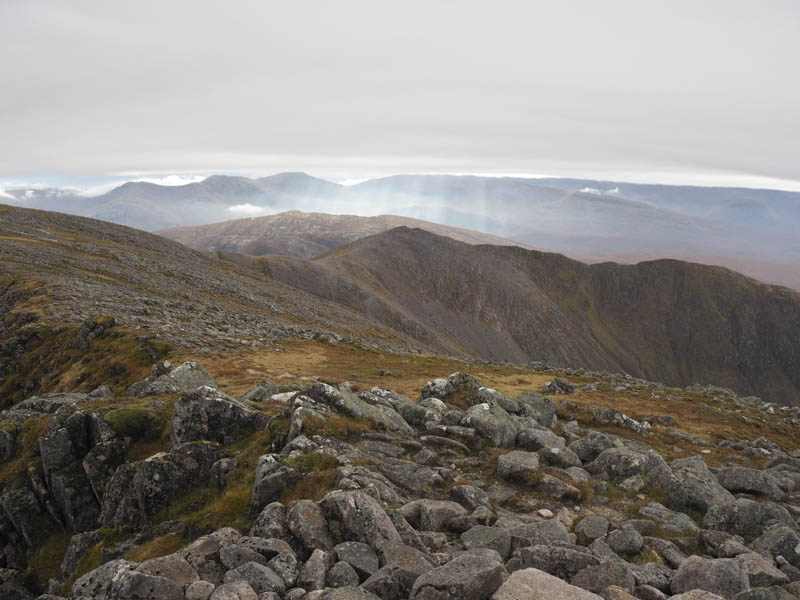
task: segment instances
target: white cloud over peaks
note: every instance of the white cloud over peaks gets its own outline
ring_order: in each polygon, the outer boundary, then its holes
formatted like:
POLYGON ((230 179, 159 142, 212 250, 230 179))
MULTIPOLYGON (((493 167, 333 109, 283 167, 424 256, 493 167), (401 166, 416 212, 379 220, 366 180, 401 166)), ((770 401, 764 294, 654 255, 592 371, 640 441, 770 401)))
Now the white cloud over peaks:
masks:
POLYGON ((167 175, 160 177, 153 177, 151 176, 120 180, 87 188, 78 192, 78 195, 86 197, 95 197, 107 193, 123 184, 127 182, 145 182, 165 186, 176 186, 185 185, 202 181, 207 176, 201 175, 196 176, 176 175, 167 175))
POLYGON ((264 215, 269 213, 270 211, 263 207, 254 205, 246 202, 245 204, 233 205, 226 209, 230 212, 238 215, 251 216, 264 215))
POLYGON ((602 191, 596 188, 587 187, 583 187, 579 192, 593 194, 602 195, 603 193, 602 191))
POLYGON ((0 198, 10 199, 11 200, 15 200, 15 199, 12 195, 7 192, 2 188, 0 188, 0 198))

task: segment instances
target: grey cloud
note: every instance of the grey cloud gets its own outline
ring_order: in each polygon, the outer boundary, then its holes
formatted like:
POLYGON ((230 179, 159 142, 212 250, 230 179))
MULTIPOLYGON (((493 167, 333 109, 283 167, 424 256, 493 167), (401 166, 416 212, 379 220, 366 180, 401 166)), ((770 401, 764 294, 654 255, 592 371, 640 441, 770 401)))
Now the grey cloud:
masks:
POLYGON ((3 134, 0 175, 52 172, 77 173, 127 171, 335 168, 341 171, 400 170, 542 172, 547 165, 572 164, 602 170, 621 165, 628 169, 731 172, 800 180, 800 83, 794 74, 800 50, 800 4, 791 0, 762 2, 724 0, 657 2, 632 0, 549 2, 343 2, 5 2, 0 5, 0 130, 3 134))

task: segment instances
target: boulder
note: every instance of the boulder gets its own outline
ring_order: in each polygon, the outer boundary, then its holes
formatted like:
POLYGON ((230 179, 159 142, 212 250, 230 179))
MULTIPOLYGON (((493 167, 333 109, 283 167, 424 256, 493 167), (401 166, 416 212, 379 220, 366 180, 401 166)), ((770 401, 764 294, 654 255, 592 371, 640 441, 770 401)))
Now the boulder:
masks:
POLYGON ((514 399, 519 406, 519 412, 522 416, 531 417, 542 426, 551 429, 557 424, 556 408, 552 399, 537 393, 527 392, 521 394, 514 399))
POLYGON ((503 448, 513 446, 518 434, 518 426, 509 413, 497 404, 483 403, 470 407, 464 414, 459 425, 463 427, 472 428, 482 437, 490 441, 494 447, 503 448))
POLYGON ((358 586, 359 582, 359 577, 353 567, 346 562, 340 561, 332 566, 328 572, 327 577, 327 583, 328 587, 336 588, 353 587, 358 586))
POLYGON ((404 544, 387 544, 382 545, 379 551, 380 563, 382 567, 389 565, 397 568, 401 570, 406 574, 406 578, 413 582, 418 577, 422 574, 429 571, 433 566, 431 559, 422 551, 404 544))
POLYGON ((239 398, 239 402, 263 402, 268 400, 279 391, 277 385, 266 381, 262 381, 254 387, 249 390, 239 398))
POLYGON ((139 564, 135 570, 146 575, 159 577, 168 579, 184 590, 193 583, 200 579, 195 569, 188 563, 184 557, 176 553, 172 554, 147 560, 139 564))
POLYGON ((173 369, 168 360, 153 366, 150 377, 133 384, 129 389, 130 395, 136 397, 164 394, 191 392, 202 386, 216 387, 216 383, 213 377, 206 369, 196 362, 186 362, 173 369))
POLYGON ((380 569, 366 580, 361 587, 365 590, 375 595, 383 600, 403 600, 408 598, 414 581, 418 577, 395 565, 386 565, 380 569))
POLYGON ((397 411, 386 406, 368 403, 362 400, 355 394, 345 389, 338 389, 324 383, 319 382, 300 393, 319 403, 328 406, 338 412, 353 417, 367 419, 389 430, 409 434, 416 433, 413 429, 397 411))
POLYGON ((596 565, 589 566, 581 570, 570 579, 571 584, 591 592, 604 595, 609 586, 616 586, 630 593, 634 592, 635 580, 632 571, 625 563, 617 562, 603 562, 596 565))
POLYGON ((116 600, 185 600, 182 588, 176 583, 165 577, 150 575, 134 570, 124 570, 113 578, 110 592, 110 596, 116 600))
POLYGON ((285 585, 282 579, 270 568, 257 562, 249 562, 226 572, 224 578, 224 583, 233 583, 239 581, 243 581, 249 584, 257 594, 261 594, 265 592, 275 592, 282 595, 285 591, 285 585))
POLYGON ((278 500, 286 488, 290 487, 299 481, 300 475, 296 470, 283 464, 279 455, 269 454, 259 457, 251 498, 250 509, 250 515, 258 515, 265 506, 278 500))
POLYGON ((779 524, 768 528, 755 540, 750 544, 750 548, 754 551, 769 559, 773 559, 781 555, 787 562, 795 567, 800 568, 800 536, 796 530, 787 525, 779 524))
MULTIPOLYGON (((215 590, 215 585, 207 581, 199 580, 189 585, 185 591, 185 600, 208 600, 215 590)), ((257 598, 251 587, 252 596, 257 598)), ((239 598, 234 599, 239 600, 239 598)))
POLYGON ((564 439, 548 430, 542 430, 526 428, 521 430, 517 436, 516 445, 524 450, 535 451, 545 448, 551 448, 566 449, 566 443, 564 439))
POLYGON ((580 520, 575 526, 574 531, 579 542, 583 544, 587 544, 596 539, 604 537, 607 534, 610 523, 604 516, 597 515, 588 516, 580 520))
POLYGON ((749 581, 751 587, 762 587, 779 586, 789 583, 789 577, 773 565, 773 562, 767 560, 759 554, 747 553, 736 557, 745 572, 747 573, 749 581))
POLYGON ((606 537, 605 541, 616 554, 631 556, 637 554, 642 548, 644 542, 640 533, 634 527, 626 526, 609 533, 606 537))
POLYGON ((599 564, 599 560, 584 547, 566 544, 564 545, 539 545, 524 547, 519 550, 519 556, 524 568, 532 567, 568 581, 579 572, 585 568, 599 564))
POLYGON ((772 498, 781 501, 787 496, 779 484, 778 478, 768 471, 741 467, 726 467, 718 470, 716 476, 721 486, 733 493, 745 493, 772 498))
POLYGON ((614 441, 607 435, 601 432, 591 431, 586 436, 571 443, 568 447, 571 450, 580 458, 583 463, 587 463, 594 460, 604 451, 615 447, 614 441))
POLYGON ((417 578, 412 587, 410 600, 486 600, 503 584, 506 572, 502 564, 492 561, 480 556, 465 554, 457 556, 441 567, 431 570, 417 578))
POLYGON ((216 389, 208 386, 202 386, 182 396, 175 404, 172 426, 176 444, 193 441, 208 440, 224 445, 229 445, 235 441, 252 433, 266 428, 269 418, 265 415, 251 409, 216 389))
POLYGON ((332 549, 335 543, 329 529, 321 508, 314 502, 310 500, 300 500, 290 505, 287 514, 287 522, 289 531, 300 541, 307 550, 312 551, 318 548, 326 551, 332 549))
POLYGON ((641 472, 645 466, 648 460, 647 456, 624 447, 622 448, 614 447, 603 451, 589 464, 584 465, 585 470, 592 474, 602 478, 612 480, 626 478, 641 472))
POLYGON ((347 541, 358 541, 368 544, 377 550, 386 543, 402 543, 401 538, 388 515, 376 500, 362 491, 334 491, 329 493, 319 503, 328 519, 336 519, 340 524, 342 534, 347 541))
POLYGON ((472 526, 468 531, 461 534, 461 538, 465 549, 482 548, 489 548, 498 552, 504 561, 508 559, 511 551, 511 533, 506 529, 499 527, 492 527, 480 525, 472 526))
POLYGON ((707 552, 712 556, 716 558, 733 558, 741 554, 745 554, 751 552, 744 544, 744 540, 739 536, 725 532, 716 530, 701 530, 700 534, 700 538, 707 552))
POLYGON ((670 591, 670 585, 675 572, 671 569, 658 563, 649 562, 642 565, 636 565, 630 566, 637 586, 645 586, 653 588, 665 593, 670 591))
POLYGON ((349 541, 338 544, 334 547, 334 554, 338 561, 344 561, 354 568, 359 577, 364 580, 375 574, 379 569, 379 559, 373 548, 363 542, 349 541))
POLYGON ((305 563, 300 570, 297 579, 297 585, 310 592, 311 591, 323 589, 326 584, 328 571, 335 561, 333 555, 320 549, 316 549, 312 553, 310 557, 305 563))
POLYGON ((526 546, 541 545, 548 545, 558 542, 569 543, 569 535, 565 525, 556 519, 549 520, 521 525, 510 529, 512 549, 522 548, 526 546))
POLYGON ((498 476, 507 479, 515 479, 533 475, 539 470, 539 459, 537 453, 518 450, 515 450, 502 455, 498 459, 496 472, 498 476))
POLYGON ((678 495, 675 490, 669 490, 671 508, 680 508, 681 504, 699 511, 704 514, 713 509, 716 514, 731 509, 735 510, 735 499, 717 480, 699 456, 694 456, 673 461, 671 467, 680 487, 678 495), (677 495, 682 496, 681 500, 676 500, 677 495))
POLYGON ((492 510, 492 505, 487 493, 480 488, 470 485, 456 485, 451 487, 449 492, 450 498, 463 506, 469 511, 473 511, 479 507, 484 507, 492 510))
POLYGON ((287 519, 285 506, 279 502, 272 502, 265 506, 258 515, 253 524, 250 530, 250 535, 256 537, 286 539, 288 535, 287 519))
POLYGON ((455 389, 448 379, 438 378, 427 382, 423 386, 420 395, 420 401, 429 398, 436 398, 442 400, 448 399, 455 391, 455 389))
POLYGON ((658 502, 652 502, 639 509, 639 513, 643 516, 655 521, 661 528, 670 533, 681 535, 698 535, 699 528, 689 516, 683 513, 673 511, 658 502))
POLYGON ((75 534, 71 538, 60 567, 62 573, 66 579, 74 572, 80 559, 89 549, 100 541, 102 537, 98 531, 90 531, 75 534))
POLYGON ((694 555, 686 559, 677 570, 672 580, 670 588, 673 594, 681 594, 698 588, 718 595, 727 600, 733 600, 737 593, 747 590, 750 586, 747 573, 736 559, 709 559, 694 555))
POLYGON ((547 394, 570 394, 574 393, 575 389, 574 385, 559 378, 555 378, 542 385, 542 393, 547 394))
POLYGON ((491 596, 491 600, 602 600, 601 596, 584 590, 540 570, 533 568, 515 571, 501 587, 491 596))
POLYGON ((243 580, 223 584, 216 588, 212 593, 209 600, 259 600, 259 596, 254 590, 250 584, 243 580))
POLYGON ((441 486, 444 482, 443 478, 435 471, 429 468, 422 466, 410 461, 388 458, 387 456, 378 467, 381 474, 394 484, 418 494, 422 494, 427 488, 441 486))
POLYGON ((72 590, 73 596, 80 597, 82 596, 103 598, 109 595, 113 581, 118 578, 125 572, 132 569, 137 565, 128 561, 121 559, 117 559, 106 563, 93 570, 86 573, 80 577, 73 583, 72 590))

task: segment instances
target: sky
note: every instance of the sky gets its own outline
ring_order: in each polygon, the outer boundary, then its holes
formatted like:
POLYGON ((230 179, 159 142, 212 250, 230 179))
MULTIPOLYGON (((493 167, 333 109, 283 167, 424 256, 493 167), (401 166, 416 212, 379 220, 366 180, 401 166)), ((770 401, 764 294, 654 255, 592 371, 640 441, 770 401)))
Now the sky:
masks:
POLYGON ((302 170, 340 181, 404 172, 433 172, 563 176, 632 181, 800 189, 800 3, 795 0, 679 0, 452 1, 222 2, 140 0, 136 2, 7 0, 0 3, 0 183, 56 182, 88 188, 124 178, 177 181, 214 173, 263 175, 284 170, 302 170))

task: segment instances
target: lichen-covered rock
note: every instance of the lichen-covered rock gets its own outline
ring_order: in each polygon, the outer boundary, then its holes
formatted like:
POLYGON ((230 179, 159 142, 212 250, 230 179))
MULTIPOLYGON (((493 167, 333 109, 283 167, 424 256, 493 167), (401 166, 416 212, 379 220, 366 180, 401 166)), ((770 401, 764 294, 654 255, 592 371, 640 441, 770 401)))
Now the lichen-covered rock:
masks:
POLYGON ((789 583, 789 577, 773 565, 773 562, 767 560, 759 554, 748 553, 735 557, 737 559, 748 576, 749 583, 751 587, 766 587, 783 585, 789 583))
POLYGON ((721 486, 731 492, 736 493, 742 492, 772 498, 776 500, 783 500, 786 496, 786 492, 781 488, 779 479, 768 471, 764 470, 740 467, 726 467, 718 470, 716 476, 721 486))
POLYGON ((575 527, 575 533, 580 543, 587 544, 596 539, 604 537, 608 531, 610 523, 605 517, 598 515, 592 515, 584 518, 579 521, 575 527))
POLYGON ((628 477, 641 473, 649 458, 645 455, 626 448, 620 448, 614 447, 603 451, 589 464, 584 465, 585 470, 592 474, 605 479, 619 479, 628 477))
POLYGON ((338 561, 344 561, 354 568, 359 577, 364 580, 373 575, 379 570, 379 560, 377 555, 372 547, 362 542, 351 541, 347 541, 336 545, 334 548, 334 554, 338 561))
POLYGON ((501 563, 487 560, 483 557, 467 554, 457 556, 444 565, 421 575, 413 584, 410 599, 415 600, 486 600, 502 585, 506 571, 501 563))
POLYGON ((199 486, 209 486, 212 466, 220 457, 221 451, 217 445, 203 442, 176 445, 167 453, 158 453, 143 461, 121 465, 109 481, 104 492, 100 521, 105 527, 142 527, 151 516, 188 491, 199 486))
POLYGON ((467 550, 475 548, 488 548, 497 551, 504 561, 508 559, 511 551, 511 535, 509 531, 500 527, 493 527, 477 525, 462 534, 461 538, 464 546, 467 550))
POLYGON ((340 561, 334 564, 327 573, 327 586, 334 588, 354 587, 359 585, 359 576, 350 564, 340 561))
POLYGON ((574 452, 579 457, 584 464, 594 460, 604 451, 615 447, 614 441, 607 435, 601 432, 591 431, 585 436, 569 444, 568 448, 574 452))
POLYGON ((502 455, 498 458, 496 474, 500 477, 506 479, 514 479, 532 475, 538 471, 539 467, 539 458, 537 453, 518 450, 515 450, 502 455))
POLYGON ((182 588, 171 580, 165 577, 150 575, 134 570, 126 570, 113 577, 110 593, 110 597, 116 600, 185 600, 182 588))
POLYGON ((371 593, 384 600, 403 600, 408 598, 414 581, 416 580, 417 576, 395 565, 388 564, 381 568, 371 576, 362 584, 362 588, 371 593))
POLYGON ((262 402, 270 399, 274 395, 278 393, 278 385, 266 381, 262 381, 254 387, 249 390, 239 398, 239 402, 262 402))
POLYGON ((520 525, 510 529, 511 536, 512 550, 527 546, 540 545, 548 545, 560 542, 569 543, 570 539, 566 526, 557 519, 551 519, 544 521, 520 525))
POLYGON ((327 575, 328 571, 334 562, 334 556, 330 553, 320 549, 316 549, 300 569, 297 580, 297 585, 310 592, 323 589, 326 585, 327 575))
POLYGON ((186 362, 175 368, 167 361, 154 365, 149 377, 132 385, 129 389, 130 396, 139 397, 161 394, 168 394, 190 392, 202 386, 216 387, 216 383, 212 375, 201 365, 195 362, 186 362))
POLYGON ((371 420, 389 430, 410 434, 414 433, 413 429, 398 412, 391 408, 384 406, 365 402, 356 395, 346 390, 341 390, 324 383, 315 383, 312 387, 302 391, 301 393, 311 398, 315 401, 328 406, 341 413, 349 416, 371 420))
POLYGON ((698 556, 690 556, 677 570, 671 582, 671 590, 673 594, 681 594, 698 588, 718 595, 728 600, 733 600, 737 593, 747 590, 750 586, 747 573, 736 559, 709 559, 698 556))
POLYGON ((535 568, 527 568, 527 569, 515 571, 501 587, 491 596, 491 600, 602 600, 601 596, 584 590, 565 581, 535 568))
POLYGON ((638 553, 641 549, 643 545, 643 539, 640 533, 634 527, 626 526, 609 533, 606 537, 606 543, 618 554, 631 556, 638 553))
POLYGON ((574 393, 575 389, 574 385, 566 381, 559 378, 555 378, 542 385, 542 393, 549 394, 570 394, 574 393))
POLYGON ((106 563, 95 569, 86 573, 77 579, 72 586, 72 592, 74 596, 79 597, 83 596, 102 599, 109 595, 114 580, 120 577, 125 572, 135 568, 136 564, 122 559, 118 559, 106 563))
POLYGON ((342 534, 347 541, 359 541, 367 544, 378 550, 384 543, 402 543, 401 538, 388 515, 376 500, 362 491, 335 491, 328 494, 319 502, 328 520, 334 519, 339 522, 342 534))
POLYGON ((314 502, 310 500, 300 500, 291 505, 287 513, 287 522, 289 530, 310 552, 318 548, 326 551, 333 548, 334 542, 321 508, 314 502))
POLYGON ((184 557, 176 553, 164 556, 147 560, 139 564, 135 570, 140 573, 152 576, 162 577, 171 581, 184 590, 191 584, 199 580, 196 570, 188 563, 184 557))
POLYGON ((249 408, 213 387, 202 386, 182 396, 175 404, 172 426, 175 439, 178 444, 192 441, 207 440, 228 445, 237 439, 265 428, 269 420, 267 416, 249 408))
POLYGON ((385 457, 378 467, 381 474, 394 484, 418 494, 424 493, 427 488, 432 488, 441 486, 444 482, 442 476, 434 470, 410 461, 385 457))
POLYGON ((516 445, 524 450, 535 451, 545 448, 551 448, 566 449, 566 443, 564 439, 548 430, 542 430, 527 428, 522 430, 517 434, 516 445))
POLYGON ((673 511, 657 502, 652 502, 639 509, 639 513, 643 516, 653 520, 664 530, 676 534, 697 535, 699 528, 689 516, 683 513, 673 511))
POLYGON ((286 507, 279 502, 272 502, 265 506, 258 515, 253 524, 250 531, 250 535, 256 537, 285 539, 288 535, 287 518, 286 507))
POLYGON ((275 592, 282 595, 285 591, 285 585, 282 579, 270 568, 257 562, 249 562, 240 566, 225 573, 224 580, 225 583, 232 583, 238 581, 244 581, 248 583, 258 595, 267 592, 275 592))
POLYGON ((490 441, 493 446, 501 448, 510 447, 515 443, 519 428, 517 424, 510 414, 497 404, 484 403, 473 406, 466 411, 460 422, 461 426, 474 429, 480 436, 490 441))
POLYGON ((258 515, 265 506, 278 500, 285 489, 295 484, 300 478, 300 474, 294 469, 283 464, 279 455, 269 454, 259 457, 251 498, 250 509, 250 515, 258 515))
MULTIPOLYGON (((681 489, 685 496, 685 505, 699 511, 704 514, 711 510, 721 512, 732 507, 735 511, 735 499, 718 481, 699 456, 687 457, 689 458, 675 460, 670 465, 680 484, 681 489)), ((670 501, 674 508, 676 503, 671 497, 670 501)))
POLYGON ((750 548, 754 551, 769 559, 773 559, 778 556, 782 556, 790 564, 800 569, 800 536, 796 530, 787 525, 779 524, 768 528, 755 540, 750 544, 750 548))
POLYGON ((587 567, 581 570, 570 579, 570 583, 588 591, 604 595, 609 586, 616 586, 630 593, 634 592, 635 580, 632 571, 625 563, 617 562, 604 562, 599 564, 587 567))
POLYGON ((589 551, 585 547, 566 544, 564 545, 537 545, 521 548, 518 553, 524 568, 535 568, 568 581, 579 572, 587 567, 597 565, 600 561, 589 551))

